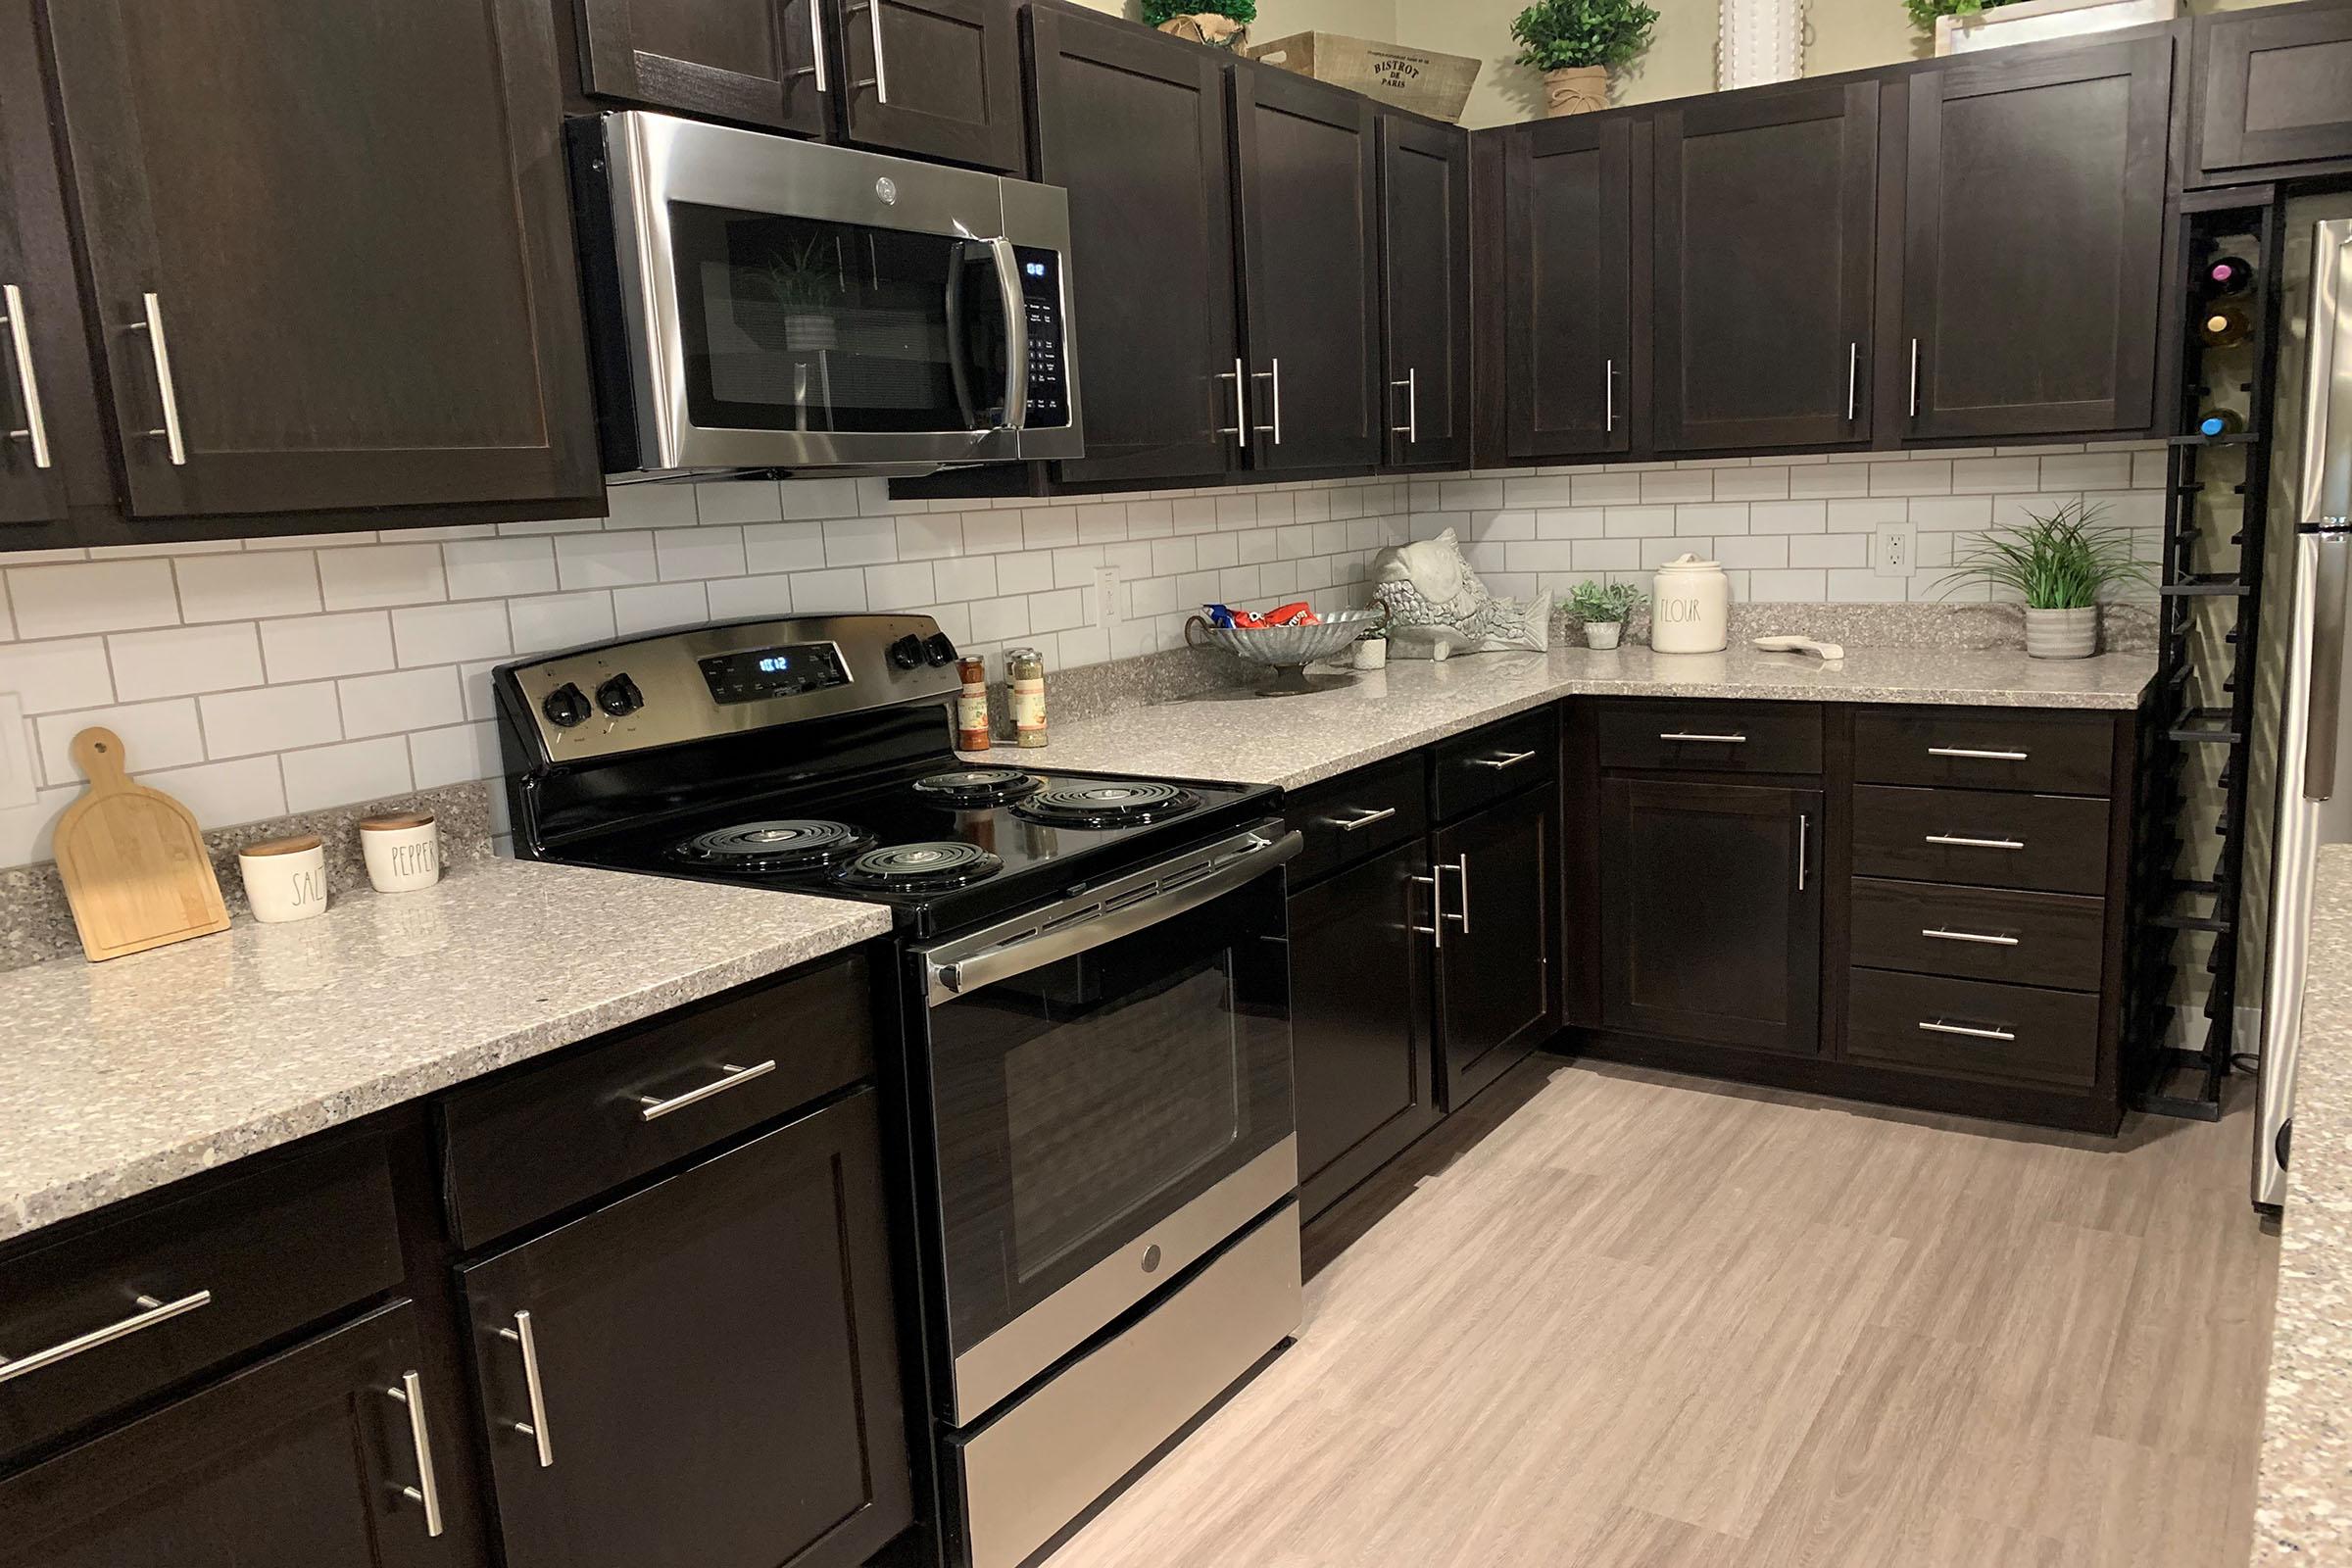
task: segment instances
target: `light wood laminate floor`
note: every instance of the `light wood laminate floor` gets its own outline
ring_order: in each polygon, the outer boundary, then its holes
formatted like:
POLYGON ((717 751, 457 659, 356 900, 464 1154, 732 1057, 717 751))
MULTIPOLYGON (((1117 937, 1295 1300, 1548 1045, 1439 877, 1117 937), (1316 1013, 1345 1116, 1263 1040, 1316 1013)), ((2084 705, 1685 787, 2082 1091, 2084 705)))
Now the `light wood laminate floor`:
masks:
POLYGON ((1542 1058, 1517 1070, 1549 1078, 1486 1140, 1433 1177, 1310 1281, 1299 1342, 1050 1559, 1053 1568, 2234 1568, 2246 1560, 2278 1250, 2245 1200, 2245 1107, 2217 1125, 2132 1118, 2113 1143, 1542 1058))

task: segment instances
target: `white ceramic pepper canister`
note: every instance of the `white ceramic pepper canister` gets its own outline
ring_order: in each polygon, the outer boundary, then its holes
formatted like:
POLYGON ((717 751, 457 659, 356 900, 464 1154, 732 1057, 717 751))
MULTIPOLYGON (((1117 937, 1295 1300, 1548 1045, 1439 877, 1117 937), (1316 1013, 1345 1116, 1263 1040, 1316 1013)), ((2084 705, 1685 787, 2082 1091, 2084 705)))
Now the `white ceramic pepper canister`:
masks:
POLYGON ((1687 554, 1660 566, 1655 573, 1652 612, 1651 647, 1660 653, 1705 653, 1721 651, 1728 647, 1730 584, 1720 564, 1687 554))

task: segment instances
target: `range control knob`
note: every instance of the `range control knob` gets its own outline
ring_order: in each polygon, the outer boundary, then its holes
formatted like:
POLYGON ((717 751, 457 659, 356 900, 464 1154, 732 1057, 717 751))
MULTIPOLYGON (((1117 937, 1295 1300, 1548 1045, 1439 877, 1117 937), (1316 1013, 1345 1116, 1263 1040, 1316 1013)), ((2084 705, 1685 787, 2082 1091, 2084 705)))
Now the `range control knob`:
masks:
POLYGON ((911 670, 922 664, 925 657, 924 645, 921 639, 910 633, 900 638, 890 644, 887 653, 890 663, 897 668, 904 670, 911 670))
POLYGON ((956 648, 951 639, 944 633, 934 633, 924 644, 924 653, 927 662, 933 666, 942 666, 955 662, 957 657, 956 648))
POLYGON ((597 706, 609 716, 616 719, 627 716, 645 707, 643 695, 636 684, 626 673, 618 673, 608 679, 598 687, 596 695, 597 706))
POLYGON ((560 728, 573 727, 591 717, 592 710, 589 701, 576 684, 566 683, 548 695, 542 705, 542 711, 548 720, 560 728))

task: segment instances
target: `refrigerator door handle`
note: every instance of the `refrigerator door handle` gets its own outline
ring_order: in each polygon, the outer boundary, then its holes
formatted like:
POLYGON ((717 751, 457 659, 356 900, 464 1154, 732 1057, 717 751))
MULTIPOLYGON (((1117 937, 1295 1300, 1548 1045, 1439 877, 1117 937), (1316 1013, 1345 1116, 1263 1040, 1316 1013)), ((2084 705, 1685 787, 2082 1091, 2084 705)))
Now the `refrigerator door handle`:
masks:
POLYGON ((2313 802, 2332 799, 2336 782, 2339 716, 2343 694, 2343 662, 2346 635, 2346 596, 2352 573, 2352 537, 2338 531, 2316 535, 2313 620, 2305 731, 2304 798, 2313 802))

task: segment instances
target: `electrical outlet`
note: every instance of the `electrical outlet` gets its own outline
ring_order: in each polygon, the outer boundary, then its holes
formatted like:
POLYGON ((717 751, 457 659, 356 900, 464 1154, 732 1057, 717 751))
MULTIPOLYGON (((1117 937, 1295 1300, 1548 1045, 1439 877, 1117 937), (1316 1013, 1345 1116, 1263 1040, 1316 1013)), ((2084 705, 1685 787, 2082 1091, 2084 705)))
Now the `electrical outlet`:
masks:
POLYGON ((1917 533, 1915 525, 1906 521, 1883 523, 1877 529, 1874 536, 1872 558, 1876 574, 1883 577, 1908 578, 1914 575, 1917 553, 1917 533))
POLYGON ((1094 592, 1088 623, 1108 626, 1122 623, 1119 568, 1103 564, 1095 568, 1094 592))
POLYGON ((0 693, 0 808, 16 808, 35 805, 35 792, 30 727, 24 719, 22 700, 14 694, 0 693))

